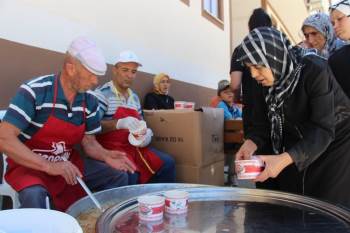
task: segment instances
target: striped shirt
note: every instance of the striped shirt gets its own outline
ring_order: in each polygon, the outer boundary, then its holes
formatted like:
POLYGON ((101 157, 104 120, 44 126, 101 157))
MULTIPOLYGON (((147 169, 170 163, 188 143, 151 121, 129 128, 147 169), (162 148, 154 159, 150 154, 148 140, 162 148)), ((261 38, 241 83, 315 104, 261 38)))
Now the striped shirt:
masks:
MULTIPOLYGON (((36 78, 21 85, 13 99, 12 99, 3 120, 19 128, 21 131, 19 138, 22 142, 24 142, 32 137, 44 124, 52 113, 54 93, 54 85, 55 75, 52 74, 36 78)), ((94 134, 102 130, 101 129, 98 113, 98 101, 91 91, 77 94, 71 108, 65 97, 59 80, 57 81, 57 94, 56 103, 54 109, 54 116, 60 119, 78 126, 85 122, 85 134, 94 134), (85 100, 85 112, 86 119, 84 119, 83 106, 85 100)))
POLYGON ((140 102, 139 98, 136 93, 129 89, 128 90, 128 100, 120 93, 118 91, 114 86, 113 82, 111 80, 95 90, 95 94, 99 101, 99 113, 100 119, 106 120, 110 120, 113 116, 118 108, 119 107, 124 107, 134 109, 138 112, 142 119, 142 111, 140 102))

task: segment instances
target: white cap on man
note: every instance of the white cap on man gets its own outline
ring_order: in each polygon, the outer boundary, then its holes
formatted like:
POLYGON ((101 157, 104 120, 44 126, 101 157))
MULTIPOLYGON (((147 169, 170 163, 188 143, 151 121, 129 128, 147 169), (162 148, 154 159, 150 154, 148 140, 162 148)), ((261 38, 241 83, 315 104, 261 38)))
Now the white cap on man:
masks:
POLYGON ((119 56, 116 61, 115 64, 119 63, 123 63, 132 62, 136 63, 140 66, 142 66, 142 64, 141 64, 139 59, 135 53, 129 50, 125 50, 127 51, 122 51, 119 55, 119 56))
POLYGON ((104 56, 103 57, 102 53, 95 43, 91 40, 85 37, 78 37, 72 41, 67 51, 70 55, 79 60, 84 67, 91 72, 96 75, 99 76, 105 75, 106 71, 107 71, 107 67, 104 56))

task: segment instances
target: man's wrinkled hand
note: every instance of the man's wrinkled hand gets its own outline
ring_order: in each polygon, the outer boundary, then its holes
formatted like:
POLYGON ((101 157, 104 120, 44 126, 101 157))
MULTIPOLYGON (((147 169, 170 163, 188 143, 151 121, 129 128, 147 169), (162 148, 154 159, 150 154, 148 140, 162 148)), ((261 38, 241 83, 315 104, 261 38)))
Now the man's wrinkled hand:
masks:
POLYGON ((76 178, 77 176, 82 177, 84 177, 83 176, 77 167, 69 161, 63 161, 59 162, 48 162, 48 166, 46 170, 46 173, 53 176, 57 176, 58 175, 62 176, 69 185, 73 185, 77 184, 77 180, 76 178))
POLYGON ((134 173, 136 169, 136 167, 134 163, 129 159, 128 158, 124 152, 117 151, 113 150, 115 151, 109 151, 105 158, 105 162, 111 167, 115 169, 120 170, 126 172, 134 173))

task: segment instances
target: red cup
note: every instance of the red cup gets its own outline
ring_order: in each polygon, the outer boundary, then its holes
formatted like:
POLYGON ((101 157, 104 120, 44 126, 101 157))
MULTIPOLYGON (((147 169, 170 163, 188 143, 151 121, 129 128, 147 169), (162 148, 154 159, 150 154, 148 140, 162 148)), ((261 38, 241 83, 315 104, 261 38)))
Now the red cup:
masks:
POLYGON ((141 196, 138 198, 139 208, 139 216, 140 220, 147 221, 155 221, 159 220, 163 218, 164 206, 165 201, 164 197, 155 195, 143 195, 145 196, 141 196))
POLYGON ((194 109, 195 107, 195 103, 193 102, 186 102, 185 104, 185 108, 188 109, 194 109))
POLYGON ((254 179, 262 172, 264 168, 264 164, 262 160, 255 156, 254 157, 253 155, 251 160, 236 160, 235 163, 237 178, 238 179, 254 179))
POLYGON ((186 103, 185 101, 175 101, 174 104, 174 108, 177 109, 185 109, 186 103))

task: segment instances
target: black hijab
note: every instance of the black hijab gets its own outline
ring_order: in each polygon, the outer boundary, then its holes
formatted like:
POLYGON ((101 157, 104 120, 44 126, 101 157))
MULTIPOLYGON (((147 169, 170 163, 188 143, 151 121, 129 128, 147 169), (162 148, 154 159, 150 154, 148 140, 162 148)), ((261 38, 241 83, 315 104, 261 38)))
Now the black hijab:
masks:
MULTIPOLYGON (((282 147, 284 114, 283 113, 283 103, 293 92, 299 80, 301 70, 303 65, 300 62, 302 56, 309 54, 311 50, 305 50, 296 47, 292 47, 291 43, 283 33, 271 27, 261 27, 253 30, 246 36, 241 45, 239 60, 244 63, 250 63, 256 65, 260 65, 271 69, 274 76, 274 82, 272 86, 268 88, 266 93, 265 91, 265 101, 268 107, 268 118, 271 124, 271 138, 273 149, 275 154, 279 154, 285 150, 282 147)), ((311 53, 315 53, 313 49, 311 53)))

